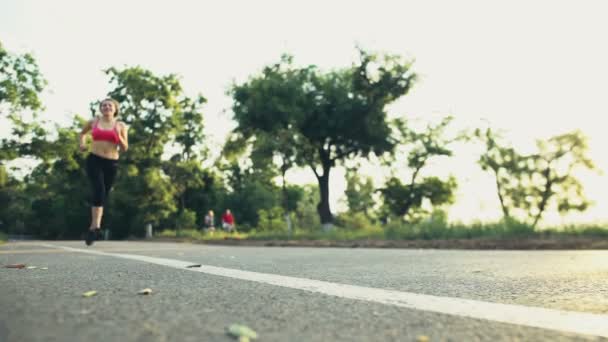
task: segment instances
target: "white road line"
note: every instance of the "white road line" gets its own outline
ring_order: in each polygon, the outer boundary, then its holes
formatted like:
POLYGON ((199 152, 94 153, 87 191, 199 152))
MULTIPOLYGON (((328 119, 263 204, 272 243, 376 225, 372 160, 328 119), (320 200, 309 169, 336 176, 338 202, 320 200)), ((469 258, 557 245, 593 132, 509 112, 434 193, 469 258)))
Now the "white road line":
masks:
POLYGON ((493 303, 474 300, 427 295, 329 282, 302 278, 255 272, 205 265, 195 268, 185 268, 194 263, 192 262, 130 254, 102 252, 90 249, 81 249, 49 244, 41 244, 46 247, 63 249, 69 251, 134 260, 186 270, 256 282, 328 295, 343 298, 366 301, 438 313, 519 325, 580 334, 608 337, 608 315, 597 314, 559 310, 508 304, 493 303))

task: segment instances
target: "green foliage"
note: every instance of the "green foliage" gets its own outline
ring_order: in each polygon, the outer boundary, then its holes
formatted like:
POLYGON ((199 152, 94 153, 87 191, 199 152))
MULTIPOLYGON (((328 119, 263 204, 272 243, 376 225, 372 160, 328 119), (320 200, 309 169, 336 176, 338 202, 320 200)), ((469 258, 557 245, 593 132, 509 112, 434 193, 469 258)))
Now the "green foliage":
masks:
POLYGON ((594 170, 595 166, 587 155, 588 151, 587 139, 580 130, 552 137, 546 142, 538 141, 539 153, 535 160, 535 171, 532 175, 531 187, 533 196, 531 200, 527 198, 518 204, 535 216, 532 225, 536 226, 551 201, 555 202, 560 213, 566 213, 570 211, 585 211, 591 203, 585 198, 582 185, 573 173, 580 169, 594 170), (534 182, 535 177, 539 182, 534 182))
MULTIPOLYGON (((564 134, 538 143, 538 153, 522 155, 500 143, 493 131, 477 132, 477 136, 485 143, 486 151, 479 162, 483 169, 494 172, 505 219, 500 223, 464 225, 448 223, 445 214, 438 209, 454 200, 455 180, 421 176, 430 158, 452 156, 450 144, 463 137, 447 138, 444 131, 451 121, 450 117, 420 132, 412 130, 406 120, 387 121, 386 106, 408 93, 416 78, 409 63, 396 56, 382 56, 360 51, 360 60, 349 67, 324 72, 315 66, 296 67, 289 55, 242 83, 231 86, 234 116, 237 125, 223 151, 223 159, 207 169, 201 165, 207 154, 202 107, 207 101, 201 94, 191 98, 185 95, 177 75, 159 76, 140 67, 107 68, 111 89, 108 95, 122 103, 119 119, 129 124, 130 150, 121 155, 117 180, 104 213, 103 227, 111 229, 114 239, 142 235, 146 224, 151 223, 158 229, 169 227, 179 229, 179 235, 194 239, 221 239, 230 235, 219 232, 205 234, 195 229, 209 209, 214 210, 218 220, 227 207, 234 212, 239 231, 249 232, 252 238, 353 239, 382 238, 413 239, 538 236, 534 228, 549 207, 565 212, 587 209, 589 203, 575 174, 578 170, 595 168, 587 156, 587 139, 579 132, 564 134), (396 219, 383 227, 375 226, 374 183, 350 170, 347 174, 347 199, 350 211, 335 218, 339 229, 324 232, 320 225, 334 220, 329 205, 329 175, 333 167, 352 158, 366 158, 373 154, 385 156, 388 164, 405 161, 412 174, 408 179, 390 177, 380 193, 384 200, 382 210, 389 215, 407 217, 407 223, 396 219), (309 167, 317 177, 318 186, 298 186, 285 184, 286 173, 293 167, 309 167), (288 233, 284 214, 288 212, 294 229, 288 233)), ((86 120, 76 115, 68 128, 55 126, 38 119, 37 112, 43 107, 39 97, 46 84, 32 55, 11 55, 0 43, 0 109, 11 130, 11 135, 0 142, 0 218, 6 233, 26 233, 45 238, 80 238, 90 221, 89 184, 84 170, 86 155, 78 150, 77 135, 86 120), (5 161, 26 158, 35 162, 32 172, 22 176, 5 161)), ((606 237, 606 230, 599 227, 569 227, 553 234, 606 237)), ((162 231, 161 236, 175 236, 176 232, 162 231)), ((98 110, 95 101, 90 108, 98 110)))
POLYGON ((510 220, 515 218, 527 221, 532 227, 536 227, 551 203, 555 203, 559 212, 564 213, 571 211, 585 211, 589 205, 589 201, 584 196, 582 185, 573 173, 580 169, 588 169, 592 170, 596 167, 587 156, 588 147, 586 138, 581 132, 577 131, 553 137, 546 141, 537 141, 538 152, 530 155, 523 155, 516 152, 513 148, 502 146, 498 141, 498 137, 488 128, 484 133, 477 129, 476 136, 485 142, 486 150, 478 162, 483 169, 492 171, 495 177, 498 195, 505 219, 510 220))
MULTIPOLYGON (((206 186, 208 174, 202 170, 196 159, 201 155, 195 148, 203 138, 203 122, 201 108, 206 101, 200 94, 196 99, 190 99, 183 94, 181 85, 176 75, 159 76, 137 66, 123 69, 110 68, 105 71, 109 76, 113 88, 108 95, 121 103, 119 119, 127 123, 129 129, 130 149, 121 159, 121 168, 113 193, 112 214, 107 217, 112 227, 117 230, 114 236, 141 235, 147 222, 159 226, 180 209, 178 218, 182 218, 192 201, 188 197, 192 189, 200 189, 206 186), (172 141, 182 148, 180 153, 167 162, 161 159, 166 145, 172 141)), ((201 208, 190 207, 189 211, 202 212, 201 208)))
MULTIPOLYGON (((604 226, 576 226, 554 227, 541 231, 537 231, 531 226, 524 223, 502 221, 493 223, 449 224, 445 221, 445 213, 440 212, 435 212, 425 221, 415 224, 394 221, 381 228, 373 226, 365 229, 335 229, 330 231, 302 229, 297 229, 290 235, 284 230, 253 230, 245 234, 227 234, 220 232, 205 234, 195 230, 188 230, 182 231, 181 237, 196 240, 205 240, 231 238, 237 237, 242 239, 257 240, 312 240, 335 241, 372 240, 440 240, 463 239, 498 239, 567 238, 573 237, 592 238, 608 238, 608 229, 604 226)), ((173 238, 177 236, 175 230, 164 230, 156 236, 173 238)))
POLYGON ((513 221, 503 221, 495 223, 475 223, 467 225, 458 223, 448 224, 445 214, 441 211, 435 211, 429 218, 417 223, 409 223, 397 221, 390 222, 385 228, 385 235, 387 239, 395 239, 412 240, 421 239, 425 240, 440 239, 460 239, 493 238, 499 239, 506 238, 524 238, 533 237, 535 233, 534 228, 530 225, 524 223, 513 221))
POLYGON ((33 56, 29 54, 17 55, 11 53, 5 49, 0 41, 0 114, 4 113, 3 108, 8 108, 8 113, 15 113, 25 109, 36 111, 42 107, 39 95, 43 90, 46 85, 46 83, 33 56))
POLYGON ((423 207, 424 200, 428 200, 432 206, 438 206, 452 203, 454 198, 454 193, 457 186, 455 178, 451 177, 445 182, 436 177, 427 177, 420 182, 412 185, 403 185, 400 180, 396 178, 389 179, 384 187, 380 190, 384 198, 384 203, 393 215, 400 218, 409 215, 411 221, 417 221, 417 217, 426 213, 423 207))
POLYGON ((224 205, 218 212, 223 212, 223 209, 231 209, 238 223, 241 230, 243 224, 254 227, 258 225, 259 215, 260 210, 268 210, 280 204, 280 193, 278 187, 272 182, 271 175, 263 170, 258 170, 251 168, 243 168, 236 163, 232 163, 223 170, 226 178, 227 191, 222 197, 221 203, 224 205))
POLYGON ((500 136, 490 129, 488 129, 484 132, 478 129, 474 134, 485 143, 485 152, 480 156, 479 163, 483 170, 493 172, 496 181, 497 191, 503 213, 505 219, 510 219, 512 215, 511 211, 517 207, 515 204, 517 197, 525 196, 526 192, 522 184, 524 177, 532 172, 533 168, 533 160, 532 156, 525 156, 515 151, 512 147, 504 146, 499 142, 500 136))
MULTIPOLYGON (((186 101, 183 97, 181 85, 176 75, 156 76, 151 71, 136 67, 123 68, 125 69, 110 68, 105 71, 108 76, 113 87, 108 96, 120 102, 120 120, 124 121, 129 127, 130 150, 126 157, 129 163, 143 164, 147 166, 158 166, 165 146, 176 132, 179 125, 179 119, 184 110, 180 105, 186 101)), ((96 103, 91 108, 97 108, 96 103)))
POLYGON ((200 94, 196 99, 193 100, 187 97, 183 98, 179 104, 175 119, 176 125, 176 130, 175 141, 182 149, 182 154, 180 159, 188 161, 195 160, 206 155, 205 150, 198 152, 194 149, 205 139, 204 133, 203 116, 201 110, 202 105, 206 103, 206 99, 200 94))
POLYGON ((46 131, 37 116, 37 111, 43 107, 39 97, 46 84, 35 60, 30 54, 17 55, 7 52, 0 41, 0 122, 4 125, 8 124, 11 129, 11 138, 3 138, 0 142, 0 162, 26 156, 40 157, 49 151, 40 151, 44 146, 46 131), (24 113, 30 113, 30 118, 24 113))
POLYGON ((335 222, 338 227, 348 230, 369 230, 375 228, 377 228, 363 212, 357 212, 353 213, 345 213, 337 216, 335 222))
POLYGON ((353 213, 362 213, 367 219, 371 218, 375 203, 373 196, 375 189, 373 181, 370 176, 364 179, 358 174, 356 169, 349 169, 346 174, 347 187, 345 191, 349 211, 353 213))
POLYGON ((321 224, 316 206, 319 196, 319 191, 318 187, 309 186, 304 186, 302 199, 298 202, 296 210, 296 220, 295 224, 297 228, 310 231, 318 230, 320 228, 321 224))
POLYGON ((446 117, 440 123, 435 125, 429 124, 424 131, 418 132, 410 128, 406 120, 397 120, 393 123, 394 127, 394 138, 399 144, 399 148, 392 154, 385 156, 384 163, 395 166, 406 154, 407 166, 411 172, 411 178, 405 182, 395 176, 388 179, 384 187, 378 190, 384 199, 384 206, 389 213, 400 218, 407 218, 408 221, 415 222, 419 220, 428 213, 423 206, 426 200, 433 208, 453 203, 457 183, 455 177, 450 177, 446 180, 442 180, 437 177, 427 177, 420 180, 420 173, 431 159, 439 157, 448 157, 453 154, 449 144, 465 138, 461 135, 451 138, 445 137, 445 130, 451 121, 452 117, 446 117))
POLYGON ((175 224, 176 227, 179 227, 180 230, 184 229, 185 230, 189 230, 196 229, 197 227, 197 216, 195 212, 191 210, 187 209, 185 209, 176 217, 175 224))
POLYGON ((263 209, 259 210, 258 215, 259 219, 257 227, 257 231, 287 231, 287 225, 285 219, 285 215, 284 210, 280 207, 274 207, 267 210, 263 209))
POLYGON ((265 67, 261 74, 253 77, 243 84, 233 86, 230 92, 234 100, 233 110, 237 125, 235 133, 244 137, 291 136, 289 158, 298 165, 310 167, 317 177, 321 196, 318 208, 321 222, 330 223, 333 219, 329 205, 329 172, 336 163, 352 157, 383 153, 392 149, 393 145, 389 138, 390 130, 386 121, 385 106, 408 92, 416 77, 410 72, 411 64, 395 56, 377 56, 360 50, 360 61, 352 67, 328 72, 321 72, 314 66, 299 68, 294 66, 292 57, 284 56, 279 63, 265 67))

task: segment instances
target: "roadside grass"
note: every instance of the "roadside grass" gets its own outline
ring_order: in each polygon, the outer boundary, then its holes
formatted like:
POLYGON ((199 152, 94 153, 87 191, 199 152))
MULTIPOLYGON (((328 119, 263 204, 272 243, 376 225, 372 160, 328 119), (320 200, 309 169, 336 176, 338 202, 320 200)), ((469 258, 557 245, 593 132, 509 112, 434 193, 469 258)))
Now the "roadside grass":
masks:
POLYGON ((290 232, 285 229, 278 229, 268 230, 260 228, 241 233, 228 233, 221 231, 210 233, 197 230, 164 230, 156 235, 157 237, 193 240, 221 240, 232 239, 255 240, 311 240, 334 241, 383 240, 447 240, 480 239, 510 240, 515 239, 557 239, 580 238, 608 238, 608 225, 571 225, 560 227, 547 227, 540 229, 534 229, 529 225, 517 222, 474 223, 470 224, 429 221, 415 224, 397 223, 393 222, 383 226, 370 225, 362 227, 342 226, 336 226, 329 230, 324 230, 319 227, 308 229, 297 228, 290 232))

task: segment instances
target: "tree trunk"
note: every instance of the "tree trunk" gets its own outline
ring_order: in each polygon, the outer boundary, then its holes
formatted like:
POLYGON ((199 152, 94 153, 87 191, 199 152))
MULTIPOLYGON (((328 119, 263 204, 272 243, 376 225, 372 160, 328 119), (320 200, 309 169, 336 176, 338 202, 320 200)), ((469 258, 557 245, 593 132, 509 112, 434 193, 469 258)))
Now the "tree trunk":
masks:
POLYGON ((498 170, 494 170, 496 183, 497 191, 501 207, 505 221, 508 221, 510 218, 510 214, 508 209, 504 201, 504 197, 502 193, 502 189, 499 181, 498 170))
POLYGON ((546 178, 545 188, 542 194, 541 201, 538 208, 539 210, 532 224, 532 228, 534 229, 540 220, 548 202, 551 192, 553 181, 551 178, 550 169, 546 169, 543 174, 546 178))
POLYGON ((317 210, 319 214, 321 223, 326 230, 332 228, 333 218, 330 208, 329 197, 329 176, 331 167, 329 162, 325 163, 324 161, 323 166, 323 174, 316 177, 319 183, 320 195, 320 201, 317 206, 317 210))
POLYGON ((409 187, 409 197, 405 204, 404 202, 403 210, 401 216, 401 217, 405 222, 406 220, 407 222, 406 217, 413 204, 414 190, 416 179, 420 171, 425 164, 426 162, 426 157, 421 163, 415 170, 412 175, 409 187))
MULTIPOLYGON (((180 217, 185 208, 185 201, 184 191, 180 196, 180 202, 179 215, 180 217)), ((180 237, 181 235, 181 228, 180 224, 177 224, 176 231, 176 237, 180 237)))
POLYGON ((284 163, 281 169, 282 175, 282 189, 283 205, 286 224, 287 225, 288 237, 291 238, 292 234, 292 227, 290 218, 289 213, 289 208, 288 193, 286 185, 286 179, 285 177, 287 169, 286 164, 284 163))

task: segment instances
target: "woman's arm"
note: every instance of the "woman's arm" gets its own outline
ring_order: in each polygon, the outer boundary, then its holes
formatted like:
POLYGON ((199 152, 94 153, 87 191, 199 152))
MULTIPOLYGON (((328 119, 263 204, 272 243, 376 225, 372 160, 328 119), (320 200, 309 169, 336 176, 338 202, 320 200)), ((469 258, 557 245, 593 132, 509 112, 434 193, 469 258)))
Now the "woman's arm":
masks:
POLYGON ((87 148, 85 141, 86 134, 91 130, 93 120, 89 120, 84 126, 81 131, 79 135, 79 147, 81 151, 85 151, 87 148))
POLYGON ((119 122, 119 145, 121 150, 123 151, 127 151, 129 146, 128 141, 128 128, 125 123, 121 122, 119 122))

